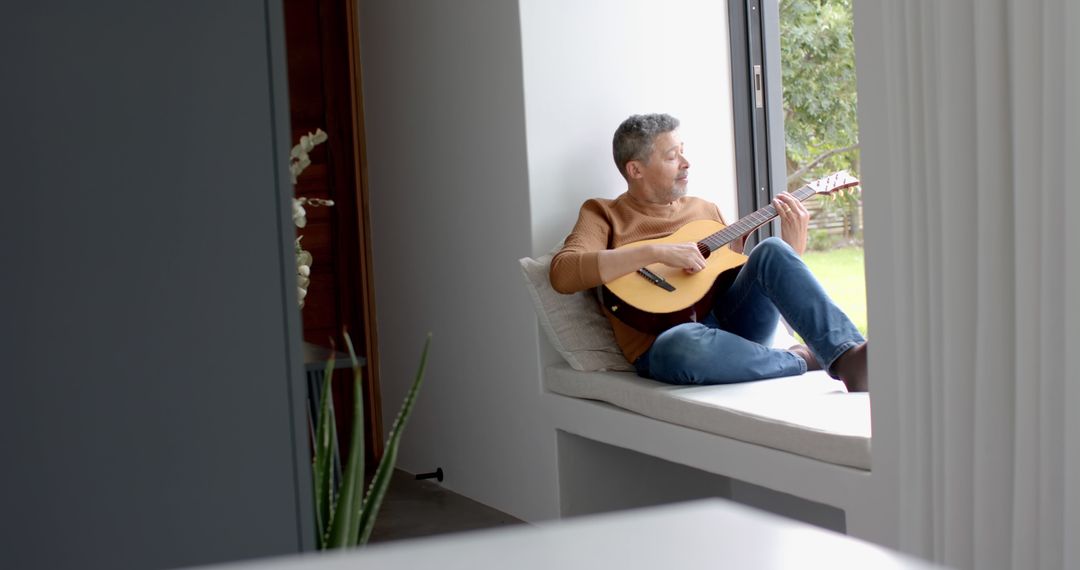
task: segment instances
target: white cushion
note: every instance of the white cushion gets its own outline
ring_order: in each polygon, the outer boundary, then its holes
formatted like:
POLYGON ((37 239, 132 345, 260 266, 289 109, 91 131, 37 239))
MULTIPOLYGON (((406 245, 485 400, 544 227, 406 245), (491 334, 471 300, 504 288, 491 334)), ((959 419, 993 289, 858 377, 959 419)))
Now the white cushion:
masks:
POLYGON ((549 271, 552 254, 547 254, 536 259, 526 257, 519 260, 541 328, 550 343, 573 369, 581 371, 620 370, 633 370, 633 366, 628 362, 618 346, 606 317, 601 312, 593 294, 587 291, 568 295, 560 294, 552 288, 549 278, 549 271))
POLYGON ((674 386, 642 378, 627 372, 579 372, 561 364, 548 367, 545 376, 545 386, 549 391, 568 396, 603 401, 648 417, 836 464, 869 471, 871 442, 870 400, 867 393, 848 393, 842 383, 819 371, 800 376, 725 385, 703 386, 674 386))

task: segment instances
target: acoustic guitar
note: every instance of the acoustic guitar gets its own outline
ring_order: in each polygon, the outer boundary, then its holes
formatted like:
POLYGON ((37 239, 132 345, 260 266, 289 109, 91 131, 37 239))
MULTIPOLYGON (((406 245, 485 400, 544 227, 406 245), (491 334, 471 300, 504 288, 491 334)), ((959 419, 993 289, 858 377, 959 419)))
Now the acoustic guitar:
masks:
MULTIPOLYGON (((599 287, 598 292, 602 306, 626 324, 642 332, 657 334, 677 324, 697 321, 711 309, 713 294, 726 290, 748 257, 723 246, 779 216, 771 204, 742 218, 730 226, 711 220, 694 220, 666 237, 640 241, 622 245, 618 249, 654 244, 670 244, 695 242, 706 260, 706 268, 694 274, 659 263, 654 263, 599 287)), ((810 183, 790 194, 802 202, 817 194, 827 194, 858 185, 859 181, 843 170, 810 183)))

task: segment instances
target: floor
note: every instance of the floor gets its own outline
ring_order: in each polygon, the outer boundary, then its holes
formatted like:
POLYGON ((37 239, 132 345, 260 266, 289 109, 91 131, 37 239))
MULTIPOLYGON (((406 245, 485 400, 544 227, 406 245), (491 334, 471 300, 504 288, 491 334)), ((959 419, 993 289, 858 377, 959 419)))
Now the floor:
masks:
POLYGON ((507 514, 448 490, 431 480, 416 480, 413 475, 400 470, 396 470, 376 521, 369 544, 404 539, 526 523, 507 514))

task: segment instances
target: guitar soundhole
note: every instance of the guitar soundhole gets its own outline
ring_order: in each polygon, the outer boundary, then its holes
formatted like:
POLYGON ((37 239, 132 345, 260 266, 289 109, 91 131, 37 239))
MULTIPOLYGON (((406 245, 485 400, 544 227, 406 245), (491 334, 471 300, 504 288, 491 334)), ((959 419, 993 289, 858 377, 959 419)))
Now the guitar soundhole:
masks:
POLYGON ((712 250, 705 244, 703 242, 699 242, 696 244, 699 251, 705 259, 709 258, 712 250))

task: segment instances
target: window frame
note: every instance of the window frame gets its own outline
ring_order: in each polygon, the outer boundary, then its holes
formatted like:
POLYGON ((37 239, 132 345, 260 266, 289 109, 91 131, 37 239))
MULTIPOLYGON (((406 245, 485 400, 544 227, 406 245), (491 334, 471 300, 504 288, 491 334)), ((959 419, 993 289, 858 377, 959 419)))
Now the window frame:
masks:
MULTIPOLYGON (((779 0, 728 0, 732 95, 738 213, 740 218, 772 202, 776 194, 786 190, 786 172, 779 29, 779 0), (759 87, 761 91, 759 107, 758 98, 759 87)), ((779 234, 779 222, 775 220, 753 232, 747 243, 748 248, 767 237, 779 234)))

